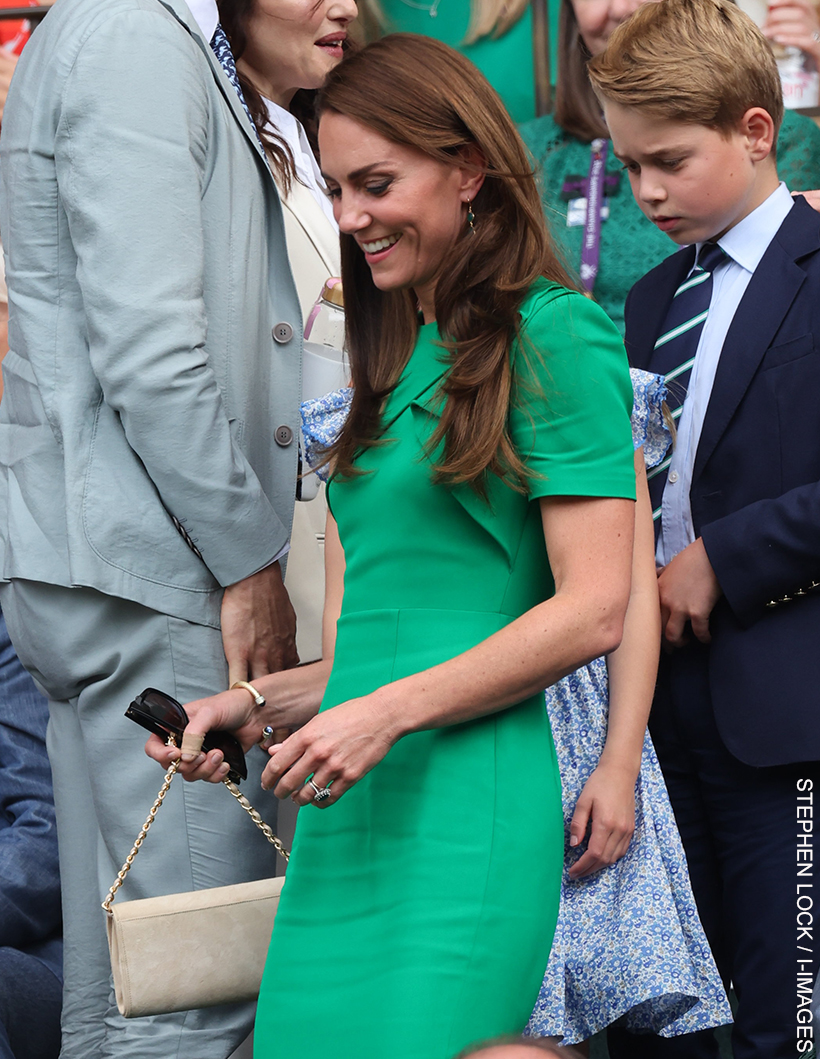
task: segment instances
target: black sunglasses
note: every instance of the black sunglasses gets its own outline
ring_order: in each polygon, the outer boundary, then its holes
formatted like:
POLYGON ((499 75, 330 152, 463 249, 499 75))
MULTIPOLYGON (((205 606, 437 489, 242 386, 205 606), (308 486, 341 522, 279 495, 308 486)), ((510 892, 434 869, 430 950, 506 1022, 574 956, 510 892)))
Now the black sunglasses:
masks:
MULTIPOLYGON (((182 705, 170 696, 156 689, 148 688, 136 697, 125 712, 125 716, 164 739, 173 736, 178 747, 181 743, 184 729, 189 724, 189 719, 182 705)), ((201 748, 206 753, 215 749, 220 750, 229 766, 228 778, 235 783, 247 778, 247 768, 242 747, 232 735, 223 731, 210 731, 206 735, 201 748)))

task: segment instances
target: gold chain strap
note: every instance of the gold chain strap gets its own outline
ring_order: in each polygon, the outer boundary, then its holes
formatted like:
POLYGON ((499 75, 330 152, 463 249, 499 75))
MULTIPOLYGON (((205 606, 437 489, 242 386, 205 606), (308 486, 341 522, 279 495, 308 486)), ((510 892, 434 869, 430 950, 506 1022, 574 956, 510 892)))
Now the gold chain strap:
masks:
POLYGON ((163 784, 150 810, 147 818, 140 831, 130 852, 110 889, 102 906, 106 913, 111 914, 111 905, 117 892, 122 885, 144 840, 169 789, 173 778, 179 766, 179 761, 174 761, 166 773, 163 784))
POLYGON ((254 823, 283 858, 288 862, 290 854, 269 826, 262 818, 258 812, 230 779, 226 778, 222 781, 232 795, 252 819, 254 823))
MULTIPOLYGON (((111 906, 116 894, 122 885, 169 789, 173 778, 179 768, 179 761, 174 761, 166 773, 163 784, 143 826, 127 858, 110 889, 102 906, 107 914, 112 915, 111 906)), ((222 781, 231 794, 249 815, 255 824, 282 857, 287 861, 290 854, 269 826, 232 781, 227 778, 222 781)))

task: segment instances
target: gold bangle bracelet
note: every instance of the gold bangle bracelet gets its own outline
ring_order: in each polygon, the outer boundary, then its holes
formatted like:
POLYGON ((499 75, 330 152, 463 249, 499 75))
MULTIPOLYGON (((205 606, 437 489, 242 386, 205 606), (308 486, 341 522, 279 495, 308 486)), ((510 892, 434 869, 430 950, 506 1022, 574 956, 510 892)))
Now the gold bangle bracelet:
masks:
POLYGON ((266 704, 266 699, 252 684, 246 681, 236 681, 231 685, 230 690, 240 688, 249 692, 252 696, 256 705, 263 708, 266 704))

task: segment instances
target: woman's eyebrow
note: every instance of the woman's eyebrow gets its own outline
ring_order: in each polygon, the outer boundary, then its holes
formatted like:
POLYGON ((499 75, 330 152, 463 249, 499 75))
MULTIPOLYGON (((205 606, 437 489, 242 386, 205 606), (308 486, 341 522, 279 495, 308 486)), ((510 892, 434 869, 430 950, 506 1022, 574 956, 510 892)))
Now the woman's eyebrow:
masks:
MULTIPOLYGON (((355 181, 365 176, 371 171, 388 166, 389 163, 385 161, 379 161, 359 168, 349 173, 347 177, 348 181, 355 181)), ((327 182, 329 180, 335 183, 337 182, 334 178, 323 172, 322 175, 327 182)))

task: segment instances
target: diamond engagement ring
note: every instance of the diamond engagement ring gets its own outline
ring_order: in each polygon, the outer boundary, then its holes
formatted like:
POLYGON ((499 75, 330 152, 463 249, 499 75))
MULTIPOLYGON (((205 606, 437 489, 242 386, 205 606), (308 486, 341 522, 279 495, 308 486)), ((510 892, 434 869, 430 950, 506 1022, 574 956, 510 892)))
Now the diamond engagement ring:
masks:
POLYGON ((330 797, 331 793, 331 789, 328 787, 319 787, 311 778, 308 782, 315 792, 313 800, 316 802, 320 802, 330 797))

